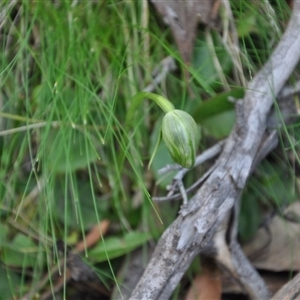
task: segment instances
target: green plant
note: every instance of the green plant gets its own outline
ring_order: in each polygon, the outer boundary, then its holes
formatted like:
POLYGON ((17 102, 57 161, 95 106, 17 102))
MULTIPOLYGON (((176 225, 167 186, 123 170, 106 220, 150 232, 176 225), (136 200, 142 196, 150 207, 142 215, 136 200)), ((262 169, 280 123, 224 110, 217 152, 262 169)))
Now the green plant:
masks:
MULTIPOLYGON (((222 33, 215 31, 197 35, 191 66, 184 66, 169 32, 146 1, 2 1, 0 48, 1 77, 0 104, 0 280, 2 299, 20 298, 26 295, 49 293, 55 294, 56 279, 53 268, 58 268, 65 280, 60 293, 68 299, 67 268, 60 269, 60 263, 68 260, 68 249, 85 239, 91 227, 109 218, 113 225, 107 237, 101 236, 94 249, 85 249, 84 253, 106 287, 119 283, 115 275, 121 257, 152 239, 156 239, 177 214, 179 204, 154 205, 149 194, 166 193, 156 187, 155 180, 164 187, 170 183, 172 175, 163 181, 158 169, 175 161, 189 167, 193 165, 195 154, 210 144, 212 138, 227 137, 235 121, 233 104, 228 103, 228 96, 241 97, 244 89, 234 75, 238 69, 247 81, 263 63, 273 47, 273 28, 259 10, 264 8, 263 2, 231 1, 240 40, 242 63, 233 57, 222 37, 222 33), (132 96, 153 82, 152 71, 161 69, 161 62, 168 56, 172 57, 178 67, 191 73, 190 82, 185 82, 184 71, 169 72, 155 87, 155 92, 166 96, 173 101, 166 108, 171 119, 161 117, 161 112, 145 101, 141 107, 141 113, 135 115, 131 134, 126 127, 126 108, 130 107, 132 96), (182 115, 175 107, 190 114, 201 128, 202 134, 201 145, 197 148, 194 135, 196 130, 192 121, 188 132, 183 128, 190 142, 187 157, 182 156, 187 146, 181 143, 178 153, 168 135, 162 135, 166 143, 157 144, 161 140, 161 123, 169 133, 173 130, 174 118, 182 115), (192 100, 188 92, 188 87, 195 92, 196 98, 192 100), (152 160, 151 173, 143 164, 152 160), (58 240, 64 240, 62 251, 57 245, 58 240), (224 87, 229 87, 231 91, 224 93, 224 87), (216 59, 222 68, 216 68, 216 59), (212 60, 211 49, 216 55, 212 60)), ((274 187, 266 182, 264 186, 254 185, 274 201, 274 187)), ((286 18, 286 8, 278 0, 275 6, 278 17, 276 21, 286 18)), ((187 176, 187 182, 193 183, 203 170, 199 168, 187 176)), ((288 146, 296 153, 296 147, 291 142, 288 146)), ((134 118, 127 115, 128 124, 134 118)), ((254 205, 252 211, 260 216, 254 205)), ((291 130, 285 136, 293 136, 291 130)), ((255 225, 260 221, 255 217, 255 225)))
POLYGON ((190 168, 194 166, 196 156, 197 142, 197 126, 193 118, 187 113, 181 110, 177 110, 170 101, 159 95, 145 92, 141 92, 132 97, 132 102, 126 117, 126 124, 130 123, 138 106, 144 98, 148 98, 156 102, 165 113, 165 116, 163 117, 162 124, 154 151, 150 160, 149 165, 150 166, 162 137, 174 161, 186 168, 190 168))

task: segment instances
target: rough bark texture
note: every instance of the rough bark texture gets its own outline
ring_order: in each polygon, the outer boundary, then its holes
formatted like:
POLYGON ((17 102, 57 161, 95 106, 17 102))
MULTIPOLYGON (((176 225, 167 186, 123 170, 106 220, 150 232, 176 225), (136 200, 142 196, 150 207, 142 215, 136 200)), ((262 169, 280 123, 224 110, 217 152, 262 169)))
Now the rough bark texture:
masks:
POLYGON ((273 296, 272 300, 295 300, 300 298, 300 274, 298 274, 293 280, 289 282, 285 285, 273 296))
MULTIPOLYGON (((264 143, 264 139, 266 134, 267 118, 274 100, 298 62, 300 54, 300 2, 295 1, 293 13, 287 29, 268 62, 249 84, 244 100, 239 105, 237 123, 231 135, 228 139, 218 160, 216 168, 195 195, 189 202, 187 206, 183 207, 178 217, 162 236, 146 270, 132 294, 130 299, 168 299, 178 284, 183 275, 196 255, 207 252, 212 243, 215 234, 222 224, 226 225, 229 218, 249 175, 260 148, 264 143)), ((237 279, 248 292, 252 299, 269 299, 268 292, 259 276, 247 261, 233 236, 228 246, 231 258, 228 262, 229 268, 236 271, 237 279), (247 266, 241 270, 243 264, 247 266)))

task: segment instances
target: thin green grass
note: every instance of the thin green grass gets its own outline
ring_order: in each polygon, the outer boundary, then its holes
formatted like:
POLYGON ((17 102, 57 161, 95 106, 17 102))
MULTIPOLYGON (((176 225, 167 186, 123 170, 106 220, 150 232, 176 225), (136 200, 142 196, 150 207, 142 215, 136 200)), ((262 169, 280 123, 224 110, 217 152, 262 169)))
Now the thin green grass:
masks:
MULTIPOLYGON (((1 186, 1 208, 7 207, 17 211, 14 217, 15 222, 20 223, 22 215, 28 216, 30 220, 29 234, 35 228, 39 228, 37 246, 37 252, 44 257, 41 263, 36 263, 32 265, 34 275, 30 284, 23 275, 21 281, 12 283, 11 290, 16 290, 16 286, 22 286, 22 293, 32 294, 36 290, 47 263, 49 272, 52 266, 61 260, 56 244, 58 240, 68 241, 74 230, 80 233, 77 239, 84 238, 85 233, 92 224, 87 222, 87 213, 94 214, 93 222, 99 223, 104 218, 109 218, 111 210, 120 226, 120 233, 135 230, 128 219, 132 200, 131 188, 124 185, 124 174, 129 185, 143 191, 139 198, 140 205, 151 200, 145 184, 145 167, 140 162, 144 159, 148 143, 142 122, 135 130, 135 135, 129 138, 122 125, 125 119, 126 110, 134 93, 147 85, 141 79, 145 57, 141 56, 144 36, 148 32, 140 34, 136 18, 140 8, 131 3, 103 3, 82 2, 72 8, 72 3, 67 1, 58 4, 59 8, 49 2, 25 3, 14 8, 20 16, 19 20, 7 19, 7 29, 12 33, 10 46, 7 40, 3 40, 3 49, 10 47, 10 54, 2 57, 2 79, 5 98, 2 109, 3 124, 1 130, 13 130, 2 137, 1 170, 1 180, 6 183, 1 186), (99 210, 99 202, 107 202, 103 211, 99 210), (85 202, 89 202, 89 208, 85 207, 85 202), (82 185, 90 187, 83 190, 82 185), (34 188, 36 193, 32 194, 34 188)), ((151 56, 155 65, 164 58, 165 53, 161 51, 160 55, 151 56)), ((108 268, 116 283, 115 273, 107 255, 108 268)), ((55 284, 49 273, 49 283, 53 290, 55 284)), ((66 280, 62 295, 67 298, 66 280)), ((59 272, 66 278, 66 267, 59 272)), ((63 257, 67 257, 67 248, 65 243, 63 257)), ((26 271, 24 265, 16 265, 20 269, 26 271)), ((143 220, 145 230, 150 228, 143 220)), ((105 238, 101 239, 105 250, 105 238)), ((152 208, 146 204, 148 213, 152 208)), ((4 223, 6 217, 2 214, 4 223)))
MULTIPOLYGON (((113 222, 110 238, 128 238, 133 248, 139 246, 140 232, 151 238, 157 238, 178 209, 178 205, 164 204, 156 209, 150 197, 156 177, 146 169, 151 153, 153 129, 162 114, 155 107, 146 102, 135 116, 134 125, 130 133, 124 128, 126 113, 133 96, 153 81, 151 73, 160 62, 170 54, 182 69, 187 68, 191 74, 190 83, 185 82, 183 72, 173 72, 158 86, 156 92, 168 97, 178 108, 192 111, 201 101, 222 91, 221 80, 233 88, 237 85, 232 77, 232 65, 230 53, 226 52, 218 32, 212 32, 208 40, 199 35, 199 49, 195 51, 195 56, 208 53, 209 46, 213 48, 221 66, 218 74, 208 78, 211 73, 202 73, 215 70, 210 60, 198 59, 198 65, 184 66, 171 37, 170 30, 157 21, 160 17, 142 1, 60 1, 55 4, 50 1, 27 2, 10 6, 8 2, 1 5, 7 12, 0 43, 1 86, 0 141, 0 227, 4 235, 0 243, 0 278, 9 283, 5 288, 6 299, 51 292, 54 298, 57 277, 53 276, 55 267, 65 279, 61 292, 64 298, 68 298, 67 274, 65 269, 68 248, 85 239, 86 234, 93 225, 107 218, 113 222), (197 94, 197 100, 189 101, 188 84, 197 94), (57 244, 61 239, 64 243, 62 254, 57 244), (64 268, 59 265, 63 260, 64 268)), ((256 10, 259 4, 240 1, 240 5, 232 4, 236 21, 241 23, 247 9, 262 25, 241 36, 242 51, 241 56, 247 80, 265 61, 271 52, 269 26, 264 17, 259 15, 256 10)), ((100 243, 106 258, 105 264, 86 249, 84 254, 96 270, 105 286, 117 284, 116 264, 109 258, 127 254, 126 250, 117 254, 110 249, 114 242, 102 235, 100 243)), ((280 17, 285 16, 286 9, 278 5, 280 17)), ((168 159, 162 158, 164 164, 168 159)))

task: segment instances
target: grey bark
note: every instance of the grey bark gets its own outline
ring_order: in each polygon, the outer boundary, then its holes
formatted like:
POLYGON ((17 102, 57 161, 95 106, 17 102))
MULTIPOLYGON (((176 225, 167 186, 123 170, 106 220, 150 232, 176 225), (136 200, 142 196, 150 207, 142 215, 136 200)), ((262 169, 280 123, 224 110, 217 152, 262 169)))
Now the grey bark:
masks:
MULTIPOLYGON (((243 105, 239 111, 238 121, 225 146, 217 162, 217 166, 186 207, 183 207, 178 217, 163 234, 143 275, 133 292, 130 299, 168 299, 176 287, 195 256, 207 250, 217 230, 230 214, 243 189, 259 150, 259 146, 263 144, 263 139, 266 132, 267 118, 276 96, 280 91, 297 64, 300 54, 300 2, 294 1, 294 9, 289 24, 281 40, 268 61, 262 69, 249 84, 243 101, 243 105)), ((249 282, 248 286, 251 291, 251 299, 268 299, 268 294, 265 286, 254 291, 252 286, 257 286, 253 280, 257 280, 258 276, 249 276, 249 282)), ((237 248, 233 250, 235 259, 239 260, 240 249, 237 248)), ((236 267, 241 267, 240 261, 236 267)))
POLYGON ((292 279, 294 280, 292 280, 282 287, 272 298, 272 300, 296 300, 300 298, 300 274, 299 274, 292 279))

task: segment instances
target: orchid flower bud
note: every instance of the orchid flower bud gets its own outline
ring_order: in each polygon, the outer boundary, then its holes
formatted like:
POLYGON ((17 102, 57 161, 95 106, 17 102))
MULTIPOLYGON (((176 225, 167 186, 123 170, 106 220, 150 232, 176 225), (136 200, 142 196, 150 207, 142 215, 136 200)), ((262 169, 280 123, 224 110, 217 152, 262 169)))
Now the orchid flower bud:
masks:
POLYGON ((193 118, 187 113, 181 110, 177 110, 169 100, 159 95, 147 92, 140 92, 133 97, 131 104, 126 116, 126 129, 131 125, 135 113, 142 100, 146 98, 150 99, 156 102, 166 114, 163 119, 161 130, 154 150, 150 159, 148 167, 150 167, 162 137, 174 161, 176 162, 185 168, 190 168, 194 166, 196 155, 196 150, 198 138, 197 130, 197 126, 193 118))
POLYGON ((163 117, 162 126, 162 137, 171 155, 175 162, 186 168, 190 168, 194 166, 196 156, 197 130, 197 126, 193 118, 187 113, 181 110, 175 109, 170 111, 163 117))

